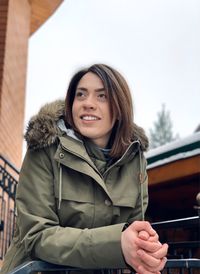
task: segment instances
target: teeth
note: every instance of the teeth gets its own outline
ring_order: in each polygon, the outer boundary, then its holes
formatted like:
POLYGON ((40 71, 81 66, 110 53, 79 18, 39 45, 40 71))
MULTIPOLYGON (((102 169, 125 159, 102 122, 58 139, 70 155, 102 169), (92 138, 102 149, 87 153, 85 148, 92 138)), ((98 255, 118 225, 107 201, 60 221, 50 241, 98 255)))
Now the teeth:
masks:
POLYGON ((93 116, 82 116, 82 119, 85 120, 91 120, 89 121, 94 120, 98 120, 98 118, 93 116))

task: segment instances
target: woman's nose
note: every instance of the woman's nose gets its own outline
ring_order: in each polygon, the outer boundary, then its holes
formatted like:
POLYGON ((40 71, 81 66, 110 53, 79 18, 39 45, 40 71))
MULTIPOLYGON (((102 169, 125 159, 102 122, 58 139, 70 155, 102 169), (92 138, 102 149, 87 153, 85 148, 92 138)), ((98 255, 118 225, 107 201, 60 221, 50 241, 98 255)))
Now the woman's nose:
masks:
POLYGON ((83 106, 85 109, 96 109, 96 104, 93 98, 92 97, 88 97, 85 101, 84 99, 83 106))

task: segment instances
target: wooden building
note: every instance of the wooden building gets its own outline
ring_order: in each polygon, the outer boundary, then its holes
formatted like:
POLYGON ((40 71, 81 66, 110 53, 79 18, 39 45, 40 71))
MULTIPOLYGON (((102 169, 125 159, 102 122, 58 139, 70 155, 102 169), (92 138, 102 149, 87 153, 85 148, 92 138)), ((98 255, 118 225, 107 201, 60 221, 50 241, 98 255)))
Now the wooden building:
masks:
POLYGON ((22 157, 22 150, 23 134, 25 94, 27 66, 28 41, 30 36, 51 16, 62 2, 64 0, 0 0, 0 132, 0 153, 17 167, 20 168, 22 157))
POLYGON ((160 221, 187 217, 197 215, 197 203, 196 199, 197 195, 200 191, 200 132, 197 132, 186 138, 170 143, 158 148, 149 151, 146 156, 148 161, 149 191, 149 195, 150 199, 147 214, 151 219, 153 221, 160 221))
POLYGON ((13 233, 14 223, 14 197, 18 176, 18 172, 15 167, 20 168, 21 164, 22 156, 23 130, 25 101, 25 92, 27 68, 27 58, 29 37, 52 15, 64 0, 0 0, 0 268, 1 266, 1 261, 9 244, 13 233))

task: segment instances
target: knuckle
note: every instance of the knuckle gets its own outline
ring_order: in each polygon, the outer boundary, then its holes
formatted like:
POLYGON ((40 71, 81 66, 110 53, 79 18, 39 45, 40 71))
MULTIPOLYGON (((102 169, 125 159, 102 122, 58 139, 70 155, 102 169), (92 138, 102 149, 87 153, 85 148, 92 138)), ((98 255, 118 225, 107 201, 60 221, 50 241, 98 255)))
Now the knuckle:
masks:
POLYGON ((144 221, 144 224, 146 228, 149 228, 150 227, 150 223, 148 221, 144 221))
POLYGON ((160 260, 154 260, 154 262, 152 262, 151 267, 155 268, 157 271, 157 267, 158 269, 160 265, 160 260))
POLYGON ((161 261, 161 262, 157 269, 159 271, 163 270, 165 265, 165 261, 161 261))
POLYGON ((156 233, 155 238, 158 242, 159 239, 159 235, 157 234, 156 233))
POLYGON ((139 224, 140 226, 141 221, 136 221, 138 220, 134 221, 133 225, 137 227, 139 224))

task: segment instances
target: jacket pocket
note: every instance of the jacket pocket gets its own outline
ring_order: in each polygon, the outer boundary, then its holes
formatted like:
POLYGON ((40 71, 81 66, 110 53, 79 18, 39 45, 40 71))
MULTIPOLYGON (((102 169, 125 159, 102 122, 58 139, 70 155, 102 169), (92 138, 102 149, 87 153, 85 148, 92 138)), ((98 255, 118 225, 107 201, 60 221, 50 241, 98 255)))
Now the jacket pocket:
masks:
POLYGON ((86 175, 76 173, 70 170, 67 172, 63 168, 62 181, 61 183, 59 179, 55 183, 55 196, 57 200, 57 205, 61 198, 60 204, 60 208, 58 208, 58 213, 61 225, 65 227, 68 226, 80 228, 90 228, 92 225, 94 217, 94 195, 93 184, 89 177, 85 178, 86 175))
POLYGON ((123 195, 121 196, 117 196, 113 197, 113 217, 112 222, 115 223, 127 222, 134 212, 135 211, 137 210, 138 197, 138 193, 137 191, 131 196, 127 196, 123 195))
POLYGON ((136 204, 137 204, 138 198, 139 193, 137 189, 133 190, 135 191, 129 191, 129 193, 125 193, 118 196, 114 196, 112 197, 113 203, 116 206, 122 207, 126 207, 135 208, 136 204))
POLYGON ((58 175, 58 178, 55 179, 55 194, 56 198, 59 198, 59 193, 61 193, 61 195, 62 199, 71 200, 71 201, 88 202, 94 203, 94 196, 93 183, 92 179, 88 176, 84 174, 80 173, 69 168, 63 166, 62 171, 62 176, 58 175))

